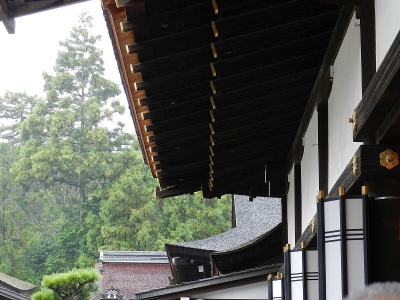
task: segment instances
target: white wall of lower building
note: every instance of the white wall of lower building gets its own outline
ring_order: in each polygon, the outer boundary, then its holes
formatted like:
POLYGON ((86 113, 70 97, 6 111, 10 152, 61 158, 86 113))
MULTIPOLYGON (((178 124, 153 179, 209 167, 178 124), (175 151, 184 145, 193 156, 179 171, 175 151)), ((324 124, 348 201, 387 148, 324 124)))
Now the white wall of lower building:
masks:
POLYGON ((392 43, 394 39, 398 33, 400 29, 400 0, 379 0, 375 2, 376 26, 376 47, 377 69, 381 63, 392 43))
POLYGON ((268 300, 268 285, 267 281, 260 282, 246 285, 244 285, 226 289, 222 289, 217 291, 200 294, 190 296, 191 299, 243 299, 268 300))
POLYGON ((294 166, 288 176, 289 186, 289 190, 287 196, 287 214, 288 236, 288 243, 292 245, 295 245, 296 240, 295 239, 295 213, 294 184, 295 186, 294 179, 294 166))
POLYGON ((301 165, 302 200, 302 231, 304 231, 316 213, 316 197, 319 189, 318 156, 318 114, 315 110, 304 138, 304 153, 301 165))
POLYGON ((353 133, 352 124, 348 123, 348 118, 351 117, 362 96, 361 79, 361 59, 360 36, 360 28, 354 15, 346 34, 334 64, 334 72, 333 85, 328 104, 329 120, 328 128, 329 160, 328 193, 351 159, 353 155, 359 146, 359 143, 353 143, 353 133))

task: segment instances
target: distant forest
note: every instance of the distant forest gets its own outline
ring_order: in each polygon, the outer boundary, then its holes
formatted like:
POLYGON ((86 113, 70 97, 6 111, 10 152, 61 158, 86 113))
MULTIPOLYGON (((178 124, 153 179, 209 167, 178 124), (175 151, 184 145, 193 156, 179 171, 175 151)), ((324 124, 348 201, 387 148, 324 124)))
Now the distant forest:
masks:
POLYGON ((23 93, 6 93, 0 97, 0 117, 3 124, 0 128, 0 271, 7 274, 38 285, 44 274, 67 271, 75 267, 93 267, 100 249, 115 250, 164 250, 164 243, 199 239, 217 234, 230 228, 231 202, 229 198, 203 200, 199 194, 187 195, 165 199, 155 199, 154 192, 156 182, 144 162, 137 138, 124 132, 124 124, 114 121, 125 110, 117 99, 121 92, 117 84, 105 78, 101 51, 95 44, 102 37, 91 34, 92 18, 83 12, 76 27, 72 28, 69 37, 60 42, 60 48, 53 72, 43 73, 45 96, 41 98, 23 93))

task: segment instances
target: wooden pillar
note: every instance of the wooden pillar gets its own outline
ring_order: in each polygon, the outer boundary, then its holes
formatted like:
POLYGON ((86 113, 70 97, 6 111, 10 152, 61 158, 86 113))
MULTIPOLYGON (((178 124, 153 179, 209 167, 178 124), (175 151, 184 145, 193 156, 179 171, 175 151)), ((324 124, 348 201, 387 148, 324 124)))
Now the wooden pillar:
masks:
POLYGON ((361 54, 362 76, 362 93, 364 93, 376 71, 376 44, 375 21, 375 0, 360 0, 359 8, 361 43, 361 54))
POLYGON ((328 191, 328 177, 329 167, 328 163, 329 159, 328 154, 329 154, 328 149, 329 149, 328 144, 328 103, 326 98, 326 102, 320 103, 318 107, 318 150, 319 172, 319 190, 328 191))
POLYGON ((282 219, 282 247, 287 244, 288 240, 288 228, 287 219, 288 221, 287 212, 287 195, 283 195, 281 199, 281 203, 282 219))
POLYGON ((294 213, 295 221, 294 219, 295 231, 295 240, 298 241, 302 234, 302 198, 301 177, 301 164, 297 162, 294 166, 294 211, 295 209, 294 213))
MULTIPOLYGON (((361 44, 361 54, 362 88, 362 94, 364 94, 376 72, 376 43, 375 20, 375 0, 360 0, 359 9, 360 26, 361 44)), ((364 144, 375 144, 375 137, 372 135, 364 135, 363 140, 364 144)))
POLYGON ((324 201, 323 203, 324 197, 322 190, 317 197, 317 227, 318 225, 317 233, 318 255, 318 271, 319 293, 319 300, 326 300, 326 281, 325 277, 326 273, 325 262, 325 227, 324 201))

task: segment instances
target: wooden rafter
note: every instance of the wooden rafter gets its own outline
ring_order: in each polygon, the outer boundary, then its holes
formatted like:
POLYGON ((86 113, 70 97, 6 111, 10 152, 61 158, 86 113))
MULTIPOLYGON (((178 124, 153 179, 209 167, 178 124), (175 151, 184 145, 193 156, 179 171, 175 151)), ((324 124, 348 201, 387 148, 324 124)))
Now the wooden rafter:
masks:
POLYGON ((15 20, 11 13, 6 0, 0 0, 0 21, 2 21, 6 29, 9 34, 14 34, 15 32, 15 20))
POLYGON ((154 176, 158 178, 159 189, 155 192, 159 198, 193 192, 201 189, 205 197, 218 196, 228 193, 283 196, 287 190, 287 162, 311 93, 323 93, 325 89, 316 91, 312 89, 340 11, 339 7, 315 3, 311 0, 287 0, 275 2, 256 0, 241 2, 228 0, 204 1, 189 1, 177 0, 173 4, 167 1, 127 1, 125 8, 127 18, 119 21, 117 34, 132 37, 131 42, 119 44, 124 57, 137 57, 128 67, 124 64, 128 79, 127 88, 131 95, 131 106, 138 130, 141 135, 143 148, 154 176), (264 165, 280 165, 279 170, 271 170, 266 180, 272 184, 271 191, 265 181, 264 165))

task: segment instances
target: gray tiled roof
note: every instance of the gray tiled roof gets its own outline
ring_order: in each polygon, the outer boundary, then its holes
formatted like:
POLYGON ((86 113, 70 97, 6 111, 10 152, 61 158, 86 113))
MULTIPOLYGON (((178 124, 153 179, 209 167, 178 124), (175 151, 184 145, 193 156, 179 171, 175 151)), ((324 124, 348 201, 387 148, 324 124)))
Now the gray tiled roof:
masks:
POLYGON ((26 291, 33 290, 36 286, 28 282, 23 281, 14 277, 7 275, 3 273, 0 273, 0 282, 1 282, 10 286, 21 291, 26 291))
POLYGON ((201 240, 176 243, 174 245, 190 248, 217 251, 226 251, 248 243, 270 230, 281 222, 281 202, 279 198, 256 197, 251 203, 248 196, 235 195, 236 227, 223 233, 201 240))
POLYGON ((104 263, 105 262, 122 262, 143 263, 163 263, 168 264, 168 258, 166 252, 158 251, 114 251, 100 250, 100 261, 104 263))

